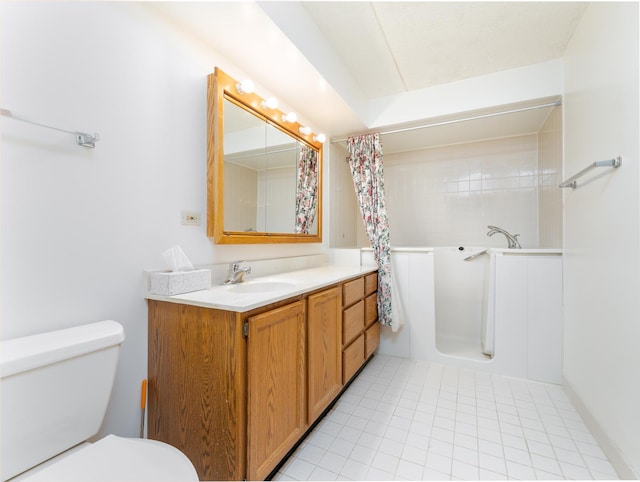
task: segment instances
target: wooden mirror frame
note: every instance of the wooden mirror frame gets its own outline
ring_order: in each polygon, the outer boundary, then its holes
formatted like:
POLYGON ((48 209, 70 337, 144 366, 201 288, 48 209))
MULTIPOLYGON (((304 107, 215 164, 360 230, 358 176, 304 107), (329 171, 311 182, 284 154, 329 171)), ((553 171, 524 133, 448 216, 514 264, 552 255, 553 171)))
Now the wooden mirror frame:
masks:
POLYGON ((207 236, 212 237, 216 244, 255 244, 278 243, 318 243, 322 241, 322 145, 313 139, 313 134, 303 135, 298 131, 301 126, 298 122, 284 123, 280 120, 285 113, 277 109, 265 109, 262 105, 264 99, 253 93, 237 93, 237 81, 216 67, 213 74, 208 75, 207 91, 207 236), (302 142, 317 151, 318 159, 318 181, 316 218, 317 234, 224 231, 224 122, 223 107, 225 97, 231 99, 234 103, 288 134, 296 140, 302 142))

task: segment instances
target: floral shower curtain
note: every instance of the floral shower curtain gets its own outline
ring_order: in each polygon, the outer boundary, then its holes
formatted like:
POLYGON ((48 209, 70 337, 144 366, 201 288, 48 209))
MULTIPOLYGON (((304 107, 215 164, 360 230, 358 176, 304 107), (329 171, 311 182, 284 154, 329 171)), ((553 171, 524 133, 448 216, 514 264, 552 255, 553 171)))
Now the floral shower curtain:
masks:
POLYGON ((315 220, 316 212, 316 202, 318 186, 318 157, 316 151, 308 146, 302 144, 297 165, 297 176, 295 220, 294 232, 300 234, 308 234, 315 220))
POLYGON ((391 293, 391 256, 388 220, 385 203, 382 155, 382 149, 378 133, 348 138, 347 145, 349 154, 348 160, 361 213, 378 268, 378 293, 377 297, 379 322, 390 327, 395 331, 398 324, 392 324, 391 293))

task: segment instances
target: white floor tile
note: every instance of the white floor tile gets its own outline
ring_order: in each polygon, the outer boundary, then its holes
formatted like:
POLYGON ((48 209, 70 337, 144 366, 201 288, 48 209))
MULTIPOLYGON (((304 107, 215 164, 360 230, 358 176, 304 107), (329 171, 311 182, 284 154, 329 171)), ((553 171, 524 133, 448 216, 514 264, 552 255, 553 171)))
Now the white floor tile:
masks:
POLYGON ((398 466, 395 474, 397 478, 402 478, 408 480, 422 480, 422 476, 424 468, 424 464, 412 462, 404 459, 401 459, 398 464, 398 466))
POLYGON ((499 480, 508 480, 508 476, 494 472, 480 468, 479 472, 480 476, 479 480, 488 480, 492 481, 499 480))
POLYGON ((358 440, 357 444, 373 449, 377 449, 382 441, 383 439, 381 435, 376 435, 366 432, 363 432, 358 440))
POLYGON ((355 481, 364 480, 371 465, 362 463, 352 459, 348 459, 345 463, 339 475, 355 481))
POLYGON ((434 470, 428 467, 425 467, 422 474, 422 480, 431 480, 435 481, 450 480, 450 474, 445 474, 436 470, 434 470))
POLYGON ((593 478, 590 472, 586 467, 582 466, 578 466, 568 463, 564 462, 560 462, 561 468, 566 479, 573 480, 590 480, 593 478))
POLYGON ((377 452, 382 453, 396 457, 400 457, 404 449, 404 445, 399 443, 396 441, 389 439, 383 439, 379 447, 377 452))
POLYGON ((431 433, 431 437, 438 440, 449 443, 453 443, 455 433, 451 430, 445 429, 439 427, 433 426, 431 433))
POLYGON ((587 466, 592 473, 598 473, 608 475, 612 477, 616 477, 616 471, 608 460, 604 460, 586 455, 583 457, 587 466))
POLYGON ((536 454, 547 457, 554 458, 556 457, 556 453, 555 453, 553 448, 549 444, 528 440, 527 443, 529 450, 530 454, 536 454))
POLYGON ((372 466, 368 471, 365 480, 372 481, 386 481, 393 480, 393 474, 377 468, 372 466))
POLYGON ((427 457, 426 461, 425 466, 442 473, 451 474, 452 458, 445 456, 429 451, 427 457))
POLYGON ((479 439, 478 444, 479 452, 482 453, 491 455, 497 457, 504 457, 504 452, 502 444, 489 441, 483 439, 479 439))
POLYGON ((506 461, 502 457, 498 457, 483 453, 479 453, 479 467, 482 469, 503 475, 507 475, 506 465, 506 461))
POLYGON ((468 464, 458 460, 454 460, 452 464, 452 476, 460 480, 479 480, 479 469, 477 465, 468 464))
POLYGON ((556 474, 560 475, 562 474, 558 460, 536 454, 531 454, 531 458, 533 466, 535 469, 556 474))
POLYGON ((455 460, 464 462, 471 465, 478 466, 478 452, 467 448, 456 445, 454 445, 453 454, 453 458, 455 462, 455 460))
POLYGON ((303 447, 297 452, 297 458, 308 462, 317 465, 324 455, 326 451, 325 449, 315 446, 311 444, 308 444, 303 447))
POLYGON ((534 469, 532 467, 511 461, 506 461, 507 469, 507 473, 508 477, 520 480, 532 480, 536 478, 534 469))
POLYGON ((469 449, 476 450, 478 449, 478 439, 476 436, 468 435, 467 433, 463 432, 456 431, 454 434, 454 445, 462 447, 469 449))
POLYGON ((296 458, 289 464, 285 467, 283 473, 287 476, 295 480, 306 480, 311 474, 316 467, 316 465, 305 461, 301 459, 296 458))
POLYGON ((317 446, 324 449, 328 449, 328 448, 335 439, 336 438, 326 433, 320 431, 316 429, 308 436, 306 440, 307 440, 308 444, 317 446))
POLYGON ((618 478, 616 472, 564 392, 560 387, 432 363, 379 355, 372 360, 326 416, 279 470, 274 480, 493 480, 520 479, 610 480, 618 478))
POLYGON ((376 453, 376 450, 371 448, 360 445, 356 445, 349 455, 349 458, 358 462, 365 464, 370 465, 376 453))
POLYGON ((576 442, 575 446, 578 452, 586 456, 591 456, 597 458, 604 459, 602 460, 607 460, 606 456, 599 446, 593 444, 589 444, 580 442, 576 442))
POLYGON ((419 464, 423 467, 426 461, 427 449, 425 448, 420 448, 412 446, 406 445, 402 451, 401 455, 401 459, 404 460, 419 464))
POLYGON ((345 456, 349 455, 355 446, 355 443, 350 441, 339 438, 336 438, 333 443, 329 446, 328 451, 345 456))
POLYGON ((340 473, 347 459, 345 456, 331 452, 326 452, 323 456, 318 465, 336 474, 340 473))
POLYGON ((307 480, 314 481, 333 480, 337 480, 338 475, 321 467, 316 467, 310 475, 307 480))
POLYGON ((504 446, 503 450, 504 450, 505 459, 517 463, 531 466, 532 465, 530 453, 528 451, 514 448, 508 446, 504 446))
POLYGON ((429 441, 428 452, 430 453, 434 453, 448 457, 452 457, 453 453, 453 447, 454 447, 452 443, 446 442, 433 438, 429 441))

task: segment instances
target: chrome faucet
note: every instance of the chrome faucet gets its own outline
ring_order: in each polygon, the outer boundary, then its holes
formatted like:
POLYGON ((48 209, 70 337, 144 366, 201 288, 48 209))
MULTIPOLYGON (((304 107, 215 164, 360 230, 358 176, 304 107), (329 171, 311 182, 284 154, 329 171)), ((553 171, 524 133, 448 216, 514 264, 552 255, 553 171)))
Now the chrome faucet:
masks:
POLYGON ((224 283, 225 284, 234 284, 242 282, 244 274, 251 274, 251 267, 240 268, 241 261, 236 261, 229 264, 229 269, 228 276, 224 283))
POLYGON ((508 244, 508 249, 521 249, 521 246, 517 238, 518 238, 519 234, 512 235, 505 230, 501 228, 494 226, 490 225, 487 227, 491 230, 486 235, 490 237, 497 233, 503 234, 507 238, 508 244))

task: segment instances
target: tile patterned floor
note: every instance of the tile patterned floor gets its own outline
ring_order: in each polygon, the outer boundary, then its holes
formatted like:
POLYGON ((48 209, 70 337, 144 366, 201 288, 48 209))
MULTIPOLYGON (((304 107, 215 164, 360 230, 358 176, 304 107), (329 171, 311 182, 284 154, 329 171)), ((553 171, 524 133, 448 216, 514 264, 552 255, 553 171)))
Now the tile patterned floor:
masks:
POLYGON ((276 474, 274 480, 453 480, 618 479, 615 470, 583 422, 561 387, 437 364, 377 354, 329 412, 276 474))

